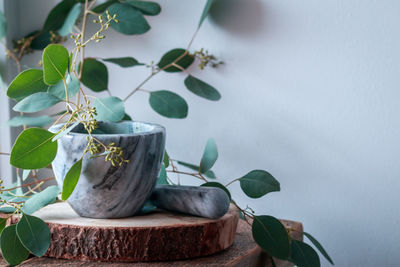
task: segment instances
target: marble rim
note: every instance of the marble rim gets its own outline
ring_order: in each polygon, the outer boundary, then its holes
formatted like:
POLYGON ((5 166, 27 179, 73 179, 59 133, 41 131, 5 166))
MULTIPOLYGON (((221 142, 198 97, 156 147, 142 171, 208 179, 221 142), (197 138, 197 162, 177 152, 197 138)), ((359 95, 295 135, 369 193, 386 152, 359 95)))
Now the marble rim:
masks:
MULTIPOLYGON (((134 136, 139 136, 148 135, 165 132, 165 127, 162 126, 158 124, 146 122, 136 121, 127 121, 115 122, 99 121, 99 123, 120 124, 131 124, 135 123, 148 126, 154 127, 150 130, 143 131, 139 132, 126 134, 127 133, 113 134, 92 134, 92 136, 102 137, 106 137, 127 136, 125 137, 134 136)), ((51 132, 53 133, 57 132, 65 123, 60 123, 52 126, 47 130, 51 132)), ((80 133, 72 132, 72 131, 68 133, 64 136, 87 136, 89 135, 84 133, 80 133)))

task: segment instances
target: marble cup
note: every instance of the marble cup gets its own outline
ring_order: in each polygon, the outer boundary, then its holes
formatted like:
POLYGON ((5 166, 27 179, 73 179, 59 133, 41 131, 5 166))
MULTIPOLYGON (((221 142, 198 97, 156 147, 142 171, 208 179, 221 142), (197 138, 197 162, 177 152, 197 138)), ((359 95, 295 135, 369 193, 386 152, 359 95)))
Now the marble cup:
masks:
MULTIPOLYGON (((139 122, 125 121, 116 123, 108 122, 99 122, 99 128, 93 132, 93 136, 105 144, 113 143, 123 149, 125 157, 129 162, 124 164, 120 167, 114 167, 102 157, 93 158, 88 152, 83 158, 81 175, 77 185, 68 202, 79 216, 94 218, 119 218, 132 216, 138 213, 155 188, 165 148, 165 128, 155 124, 139 122)), ((62 188, 64 177, 73 164, 80 159, 87 145, 87 134, 82 125, 80 124, 69 133, 57 140, 58 144, 58 152, 52 164, 53 169, 58 185, 62 188)), ((64 125, 58 124, 50 127, 49 132, 56 132, 64 125)))

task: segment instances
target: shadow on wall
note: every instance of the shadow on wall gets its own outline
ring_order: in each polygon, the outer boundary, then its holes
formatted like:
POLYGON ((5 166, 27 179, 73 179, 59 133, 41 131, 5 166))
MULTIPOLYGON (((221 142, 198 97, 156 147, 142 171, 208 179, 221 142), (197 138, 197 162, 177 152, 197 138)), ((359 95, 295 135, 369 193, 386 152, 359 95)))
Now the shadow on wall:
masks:
POLYGON ((213 23, 230 32, 234 34, 247 35, 249 36, 254 35, 260 32, 263 24, 262 21, 264 17, 264 12, 263 7, 260 0, 216 0, 212 7, 210 11, 209 16, 213 23))

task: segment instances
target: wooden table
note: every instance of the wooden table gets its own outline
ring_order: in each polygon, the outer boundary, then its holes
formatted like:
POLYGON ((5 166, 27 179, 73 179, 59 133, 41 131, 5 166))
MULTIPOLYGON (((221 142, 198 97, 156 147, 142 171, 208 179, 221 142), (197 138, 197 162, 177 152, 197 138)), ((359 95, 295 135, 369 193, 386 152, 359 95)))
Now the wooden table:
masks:
MULTIPOLYGON (((254 241, 251 232, 251 227, 240 219, 238 226, 235 240, 232 246, 228 249, 219 253, 210 256, 181 261, 159 262, 133 263, 116 263, 94 262, 70 260, 62 260, 44 257, 40 258, 32 258, 27 260, 19 266, 84 266, 90 267, 105 266, 109 267, 118 266, 148 267, 153 266, 157 267, 166 266, 183 267, 181 266, 199 267, 208 266, 212 267, 227 266, 241 266, 245 267, 254 266, 272 266, 268 255, 262 251, 254 241)), ((284 224, 293 228, 302 233, 302 224, 298 222, 288 221, 281 220, 284 224)), ((276 266, 283 267, 293 266, 291 263, 275 260, 276 266)), ((301 240, 302 238, 298 232, 293 232, 292 234, 295 239, 301 240)), ((0 266, 7 266, 4 260, 0 259, 0 266)))

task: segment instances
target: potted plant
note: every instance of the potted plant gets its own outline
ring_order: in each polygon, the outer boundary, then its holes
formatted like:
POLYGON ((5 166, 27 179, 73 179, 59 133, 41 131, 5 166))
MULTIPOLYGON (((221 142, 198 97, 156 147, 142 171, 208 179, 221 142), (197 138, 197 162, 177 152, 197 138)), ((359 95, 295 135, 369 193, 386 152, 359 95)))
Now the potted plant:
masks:
MULTIPOLYGON (((162 9, 157 3, 137 0, 110 0, 98 5, 95 0, 64 0, 51 10, 42 29, 32 33, 17 41, 14 50, 7 49, 7 53, 17 64, 19 74, 9 85, 7 95, 18 102, 13 109, 22 114, 8 122, 14 126, 24 125, 24 129, 17 139, 10 154, 10 163, 16 168, 21 180, 29 176, 37 180, 1 189, 3 202, 2 211, 21 215, 18 224, 5 227, 6 218, 0 220, 1 229, 0 246, 4 258, 11 264, 18 264, 27 258, 29 253, 41 257, 49 247, 50 233, 45 222, 31 214, 42 207, 55 201, 60 191, 55 185, 36 193, 35 188, 51 178, 37 179, 37 170, 53 164, 53 170, 60 186, 62 199, 71 198, 71 205, 84 216, 94 216, 87 213, 87 207, 80 208, 73 198, 82 193, 74 190, 79 181, 86 183, 91 176, 86 173, 89 163, 98 166, 101 180, 109 168, 129 174, 127 162, 141 159, 131 158, 130 143, 135 141, 135 131, 131 131, 129 127, 138 127, 137 131, 143 135, 152 134, 152 139, 142 142, 152 144, 154 150, 150 153, 148 148, 144 148, 144 155, 151 155, 152 160, 146 172, 150 172, 152 179, 141 189, 150 195, 153 185, 152 180, 158 179, 158 184, 172 184, 169 173, 188 175, 203 181, 202 186, 217 187, 227 192, 231 201, 237 208, 241 218, 251 225, 254 239, 270 256, 292 262, 299 266, 320 266, 320 259, 314 248, 304 242, 292 240, 290 233, 292 229, 286 229, 278 219, 268 215, 255 215, 251 208, 242 208, 232 198, 228 188, 231 183, 239 182, 244 193, 251 198, 260 198, 271 192, 280 191, 280 184, 271 174, 263 170, 253 170, 225 185, 218 182, 212 168, 218 157, 217 147, 212 138, 208 140, 198 165, 170 158, 166 151, 162 156, 164 149, 164 129, 154 124, 132 122, 125 112, 124 101, 139 91, 149 93, 149 105, 159 114, 171 118, 186 118, 188 109, 186 101, 176 93, 167 90, 155 91, 146 91, 141 86, 160 72, 186 72, 185 87, 196 95, 212 101, 219 100, 221 96, 215 88, 186 71, 197 59, 200 67, 215 66, 222 63, 205 50, 191 52, 191 46, 214 1, 207 1, 196 30, 186 49, 178 48, 167 51, 157 63, 144 64, 132 57, 110 58, 86 58, 84 52, 88 42, 100 42, 105 37, 104 33, 110 28, 127 35, 142 34, 151 29, 144 17, 157 15, 162 9), (94 92, 108 91, 108 74, 106 64, 118 64, 122 68, 143 66, 150 68, 150 74, 123 99, 112 96, 101 98, 88 94, 82 86, 94 92), (29 69, 21 71, 21 57, 32 49, 43 50, 42 69, 29 69), (51 116, 27 117, 23 114, 44 110, 61 102, 65 104, 65 111, 51 116), (89 16, 99 28, 92 36, 86 36, 86 26, 89 16), (76 46, 69 51, 60 44, 70 33, 76 46), (28 126, 42 126, 53 122, 50 130, 28 126), (193 170, 189 172, 181 171, 177 165, 193 170), (31 188, 23 193, 20 188, 31 188), (158 168, 162 169, 157 179, 158 168)), ((303 233, 329 262, 333 262, 317 240, 307 233, 303 233)), ((116 213, 103 216, 127 216, 131 214, 116 213)), ((132 215, 136 212, 139 204, 129 210, 132 215)), ((5 21, 1 20, 0 28, 4 29, 5 21)), ((137 202, 141 203, 148 197, 144 196, 137 202)), ((87 204, 95 205, 95 201, 87 204)))

